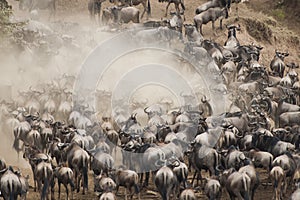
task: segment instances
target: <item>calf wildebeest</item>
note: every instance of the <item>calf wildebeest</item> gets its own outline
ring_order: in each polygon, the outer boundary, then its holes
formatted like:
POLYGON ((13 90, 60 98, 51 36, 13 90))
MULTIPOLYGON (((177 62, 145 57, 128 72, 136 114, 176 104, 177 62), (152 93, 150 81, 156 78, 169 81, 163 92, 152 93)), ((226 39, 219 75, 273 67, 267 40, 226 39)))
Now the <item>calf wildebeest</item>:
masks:
POLYGON ((222 8, 211 8, 206 11, 203 11, 205 12, 199 14, 194 17, 194 22, 197 29, 203 35, 202 29, 202 25, 205 24, 206 24, 211 21, 212 23, 212 27, 213 31, 215 30, 215 26, 214 23, 219 17, 220 19, 220 27, 222 30, 222 22, 223 18, 227 19, 228 17, 228 9, 226 8, 220 9, 222 8))
POLYGON ((63 184, 66 190, 67 199, 69 199, 69 192, 68 185, 72 186, 71 187, 71 199, 73 199, 73 191, 75 190, 75 186, 73 180, 74 179, 73 172, 70 168, 66 167, 58 167, 54 169, 54 178, 57 178, 58 182, 58 199, 60 199, 61 188, 61 184, 63 184))
POLYGON ((220 200, 221 198, 222 193, 222 189, 221 185, 219 181, 215 179, 211 179, 209 178, 208 177, 207 182, 204 189, 206 195, 209 199, 220 200))
POLYGON ((274 166, 270 172, 270 177, 273 183, 274 191, 275 189, 274 198, 275 200, 279 200, 282 199, 282 185, 285 180, 285 174, 283 169, 279 166, 274 166))
POLYGON ((100 18, 101 6, 102 2, 106 1, 104 0, 89 0, 88 5, 88 9, 90 14, 90 18, 94 20, 95 20, 95 15, 98 15, 98 23, 100 22, 100 18))
POLYGON ((115 195, 113 195, 115 194, 111 192, 108 192, 104 193, 101 195, 99 200, 116 200, 117 199, 115 195))
POLYGON ((140 200, 140 194, 139 185, 138 187, 139 181, 138 174, 134 171, 130 170, 126 170, 118 169, 116 172, 115 176, 116 188, 116 193, 118 192, 119 186, 124 186, 125 188, 125 200, 127 200, 127 190, 129 190, 131 199, 133 198, 133 194, 136 193, 138 195, 138 199, 140 200), (131 190, 134 188, 134 191, 131 190))
POLYGON ((288 52, 284 53, 280 52, 276 50, 275 51, 275 55, 273 59, 270 64, 270 67, 271 69, 274 73, 282 78, 283 78, 284 74, 285 68, 284 58, 290 55, 289 54, 288 52))
POLYGON ((177 13, 180 13, 179 5, 181 5, 183 11, 181 12, 184 13, 185 9, 184 1, 182 0, 160 0, 158 1, 162 3, 164 2, 168 2, 167 6, 166 7, 165 17, 166 15, 167 17, 168 9, 171 3, 174 3, 175 7, 177 13))
POLYGON ((111 192, 116 189, 116 183, 109 177, 105 177, 101 172, 100 175, 94 177, 94 192, 101 192, 99 193, 107 192, 111 192))
POLYGON ((287 190, 288 184, 292 184, 292 180, 296 170, 297 166, 297 165, 293 156, 288 152, 284 154, 275 158, 272 164, 273 167, 278 166, 280 166, 284 171, 285 176, 284 181, 283 191, 283 195, 285 195, 287 190))
MULTIPOLYGON (((117 0, 121 2, 121 4, 122 4, 126 6, 139 6, 137 5, 142 4, 143 8, 144 8, 143 12, 141 16, 142 19, 144 15, 147 11, 147 16, 148 18, 151 14, 151 9, 150 0, 117 0)), ((115 0, 110 0, 110 2, 111 2, 115 0)))
POLYGON ((197 15, 211 8, 219 7, 222 8, 227 7, 228 9, 230 8, 231 0, 211 0, 209 1, 205 3, 204 3, 198 7, 197 8, 195 12, 196 16, 197 15))
POLYGON ((245 162, 246 157, 244 153, 238 150, 233 146, 230 146, 225 154, 224 161, 224 165, 226 169, 233 168, 236 170, 239 170, 244 164, 244 160, 245 162))
POLYGON ((50 16, 55 16, 56 8, 56 0, 20 0, 19 5, 19 9, 23 9, 21 10, 28 9, 30 11, 40 9, 49 9, 50 11, 49 19, 52 17, 50 16))
POLYGON ((69 167, 73 170, 75 179, 75 187, 79 193, 80 188, 80 182, 83 178, 82 183, 83 189, 82 193, 85 194, 85 189, 88 189, 88 169, 89 157, 88 153, 77 144, 75 143, 62 143, 58 145, 58 146, 63 149, 63 156, 62 156, 68 164, 69 167))
POLYGON ((195 194, 193 190, 191 189, 186 189, 182 191, 179 197, 179 200, 195 200, 197 199, 195 194))
POLYGON ((137 8, 133 7, 116 7, 116 6, 111 9, 114 17, 114 21, 118 23, 129 23, 131 20, 134 23, 139 23, 140 21, 139 16, 140 12, 137 8))

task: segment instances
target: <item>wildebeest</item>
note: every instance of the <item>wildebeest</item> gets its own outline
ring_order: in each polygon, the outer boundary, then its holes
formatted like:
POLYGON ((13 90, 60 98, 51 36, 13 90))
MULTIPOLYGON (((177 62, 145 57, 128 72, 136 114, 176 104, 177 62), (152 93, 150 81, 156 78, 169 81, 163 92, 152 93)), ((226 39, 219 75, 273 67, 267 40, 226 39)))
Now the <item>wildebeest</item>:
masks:
POLYGON ((212 23, 212 27, 213 31, 215 30, 215 26, 214 23, 219 17, 220 19, 220 27, 222 30, 222 22, 223 18, 227 19, 228 17, 228 12, 227 8, 222 8, 224 9, 218 8, 211 8, 199 14, 194 17, 194 22, 197 29, 203 35, 202 29, 202 25, 205 24, 206 24, 211 21, 212 23))
POLYGON ((220 180, 221 184, 221 185, 225 187, 231 199, 236 199, 234 198, 243 199, 250 199, 250 193, 249 195, 250 189, 251 180, 250 178, 246 173, 236 172, 232 167, 231 169, 225 170, 221 176, 220 180))
MULTIPOLYGON (((147 11, 147 16, 148 18, 151 14, 151 9, 150 0, 118 0, 116 1, 120 1, 123 6, 139 6, 137 5, 142 4, 143 8, 144 8, 143 12, 141 16, 142 19, 144 15, 147 11)), ((110 0, 111 4, 114 0, 110 0)))
POLYGON ((34 175, 35 173, 36 180, 38 184, 38 188, 40 192, 41 196, 41 200, 49 199, 49 194, 51 188, 51 196, 53 199, 54 193, 54 188, 53 190, 54 184, 53 173, 53 169, 51 163, 48 163, 43 161, 36 165, 34 175))
POLYGON ((196 16, 197 15, 211 8, 219 7, 222 8, 227 7, 228 9, 230 8, 231 0, 211 0, 209 1, 205 3, 204 3, 198 7, 197 8, 195 12, 196 16))
POLYGON ((6 168, 0 171, 0 188, 1 196, 6 200, 10 199, 11 200, 17 200, 17 196, 20 195, 21 195, 21 184, 18 176, 16 175, 11 167, 7 168, 6 168))
POLYGON ((174 3, 175 7, 177 13, 180 13, 179 5, 181 5, 183 11, 182 13, 184 12, 185 8, 185 6, 183 0, 160 0, 158 1, 162 3, 164 2, 168 2, 167 6, 166 7, 165 17, 166 15, 167 17, 168 9, 171 3, 174 3))
MULTIPOLYGON (((155 176, 154 182, 163 200, 169 200, 170 198, 170 194, 171 196, 172 192, 175 197, 178 191, 178 184, 176 176, 173 172, 171 168, 167 166, 162 166, 157 172, 155 176)), ((178 163, 173 165, 177 166, 180 164, 178 163)))
POLYGON ((193 190, 194 189, 186 189, 182 191, 179 197, 179 200, 195 200, 197 199, 195 194, 193 190))
POLYGON ((236 36, 236 30, 240 30, 240 25, 236 26, 234 25, 229 25, 231 26, 226 26, 226 27, 228 30, 228 37, 224 45, 226 47, 230 47, 232 48, 240 46, 240 44, 236 36))
POLYGON ((55 16, 56 10, 56 0, 20 0, 19 4, 19 8, 23 10, 26 9, 28 9, 30 11, 40 9, 49 9, 50 11, 49 19, 53 16, 55 16))
POLYGON ((274 166, 270 172, 270 177, 273 183, 274 191, 275 189, 274 198, 275 200, 279 200, 282 199, 282 185, 285 180, 285 174, 283 169, 279 166, 274 166))
POLYGON ((133 7, 118 7, 114 6, 116 7, 112 7, 112 13, 114 17, 114 21, 120 23, 129 23, 131 20, 134 23, 139 23, 140 21, 139 16, 140 12, 137 8, 133 7))
POLYGON ((116 193, 118 192, 119 186, 124 186, 125 188, 125 199, 127 199, 127 190, 129 190, 131 199, 133 198, 133 194, 136 193, 138 195, 138 199, 140 200, 140 190, 138 184, 139 180, 138 178, 138 174, 134 171, 130 170, 126 170, 118 169, 116 172, 115 176, 116 188, 116 193), (131 190, 134 189, 134 191, 131 190))
POLYGON ((220 200, 221 198, 222 192, 222 188, 220 182, 218 180, 210 178, 209 179, 208 177, 207 182, 205 186, 205 189, 204 190, 206 195, 209 199, 220 200))
POLYGON ((61 143, 63 144, 59 144, 59 147, 63 149, 63 157, 68 164, 69 167, 73 170, 75 179, 75 187, 79 193, 80 187, 80 182, 82 179, 82 185, 83 189, 82 193, 85 194, 85 190, 88 189, 88 169, 89 157, 88 153, 77 144, 75 143, 61 143))
POLYGON ((285 69, 285 67, 284 58, 288 56, 289 54, 288 52, 284 53, 280 52, 276 50, 275 51, 275 55, 273 59, 270 64, 270 67, 272 71, 282 78, 283 78, 284 73, 285 69))
POLYGON ((68 185, 72 186, 71 187, 71 199, 73 199, 73 192, 75 189, 75 185, 73 181, 74 179, 73 171, 70 168, 66 167, 58 167, 54 169, 54 179, 55 177, 58 181, 58 199, 60 199, 61 189, 61 184, 63 184, 66 190, 66 195, 68 200, 69 198, 69 192, 68 185))

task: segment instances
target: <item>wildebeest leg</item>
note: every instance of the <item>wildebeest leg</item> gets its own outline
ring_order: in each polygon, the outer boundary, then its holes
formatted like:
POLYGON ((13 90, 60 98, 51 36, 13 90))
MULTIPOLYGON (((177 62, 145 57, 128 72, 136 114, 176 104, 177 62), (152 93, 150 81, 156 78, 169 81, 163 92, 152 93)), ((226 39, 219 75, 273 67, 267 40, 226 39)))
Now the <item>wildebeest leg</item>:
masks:
POLYGON ((61 183, 59 181, 58 183, 58 199, 60 199, 61 187, 61 183))
POLYGON ((212 29, 214 33, 215 28, 214 21, 212 21, 212 29))
POLYGON ((125 185, 125 200, 127 200, 127 189, 125 185))
POLYGON ((147 7, 146 2, 143 2, 142 4, 144 9, 142 15, 141 14, 141 19, 142 19, 144 15, 147 11, 147 7))
POLYGON ((166 10, 165 17, 167 17, 168 7, 169 9, 170 3, 171 2, 169 2, 166 7, 166 10))
POLYGON ((140 173, 140 185, 142 185, 143 177, 144 173, 140 173))
POLYGON ((179 4, 176 4, 175 2, 175 7, 177 14, 180 14, 179 4))
POLYGON ((67 200, 69 200, 69 194, 68 185, 66 184, 64 184, 66 192, 67 198, 67 200))
POLYGON ((118 184, 116 187, 116 194, 115 192, 116 196, 118 194, 119 186, 118 184))
POLYGON ((222 19, 220 19, 220 29, 222 30, 223 29, 222 24, 222 19))
POLYGON ((192 184, 193 187, 194 180, 197 174, 197 170, 195 170, 192 180, 191 184, 192 184))
POLYGON ((150 172, 146 172, 146 176, 144 184, 145 187, 147 187, 149 182, 150 172))
POLYGON ((199 28, 200 30, 200 34, 203 35, 202 28, 202 23, 199 28))

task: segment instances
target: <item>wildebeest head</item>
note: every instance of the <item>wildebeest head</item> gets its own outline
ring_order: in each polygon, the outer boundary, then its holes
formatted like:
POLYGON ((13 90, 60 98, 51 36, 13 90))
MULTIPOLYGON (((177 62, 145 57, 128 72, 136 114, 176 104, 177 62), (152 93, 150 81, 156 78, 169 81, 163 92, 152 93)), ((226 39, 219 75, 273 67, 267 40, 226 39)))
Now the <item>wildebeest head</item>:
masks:
POLYGON ((275 50, 275 56, 276 56, 282 60, 284 60, 285 57, 289 56, 289 54, 287 51, 286 53, 280 52, 277 50, 275 50))

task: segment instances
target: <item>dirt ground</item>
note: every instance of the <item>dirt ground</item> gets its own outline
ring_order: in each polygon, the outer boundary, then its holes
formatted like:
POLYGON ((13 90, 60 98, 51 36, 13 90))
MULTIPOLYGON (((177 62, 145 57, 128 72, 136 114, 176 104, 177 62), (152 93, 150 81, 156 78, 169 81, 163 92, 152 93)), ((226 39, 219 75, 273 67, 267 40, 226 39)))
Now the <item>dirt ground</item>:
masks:
MULTIPOLYGON (((269 183, 267 186, 268 179, 267 181, 268 175, 265 170, 259 169, 259 174, 261 183, 257 190, 255 194, 255 200, 267 200, 272 199, 274 193, 273 188, 269 183)), ((84 195, 80 192, 78 193, 74 192, 73 199, 84 200, 91 200, 98 199, 96 195, 93 191, 93 176, 90 171, 89 178, 89 188, 88 193, 84 195)), ((152 182, 148 188, 144 188, 141 193, 141 200, 159 200, 161 199, 158 193, 154 192, 156 191, 155 185, 154 186, 152 182)), ((33 191, 33 188, 31 187, 29 192, 27 196, 28 199, 36 200, 40 198, 39 194, 33 191)), ((203 190, 197 190, 195 192, 198 199, 208 199, 203 192, 203 190)), ((117 197, 118 200, 122 200, 125 199, 124 192, 124 188, 120 187, 117 197)), ((226 190, 223 190, 222 197, 223 200, 229 200, 226 190)), ((288 198, 294 189, 288 188, 288 191, 284 199, 288 199, 288 198)), ((62 190, 61 199, 65 199, 66 195, 64 187, 62 185, 62 190)), ((23 173, 27 175, 28 173, 32 177, 30 169, 22 169, 23 173)), ((58 199, 58 188, 56 183, 55 190, 55 198, 58 199)), ((34 186, 33 183, 30 179, 30 186, 34 186)), ((189 176, 189 183, 191 182, 192 176, 189 176)), ((203 172, 203 173, 204 177, 205 176, 209 175, 203 172)), ((133 199, 139 199, 135 195, 133 199)))
MULTIPOLYGON (((223 24, 237 23, 241 25, 241 31, 236 34, 241 44, 249 44, 253 42, 264 47, 261 56, 261 63, 268 67, 271 60, 273 58, 275 49, 286 51, 290 51, 290 56, 286 60, 287 63, 293 61, 300 64, 300 35, 299 37, 300 24, 296 21, 290 22, 295 24, 295 26, 289 25, 285 27, 286 20, 278 21, 273 17, 265 14, 267 4, 269 0, 250 0, 249 2, 239 5, 239 13, 240 17, 239 21, 235 21, 235 4, 232 8, 229 19, 225 20, 223 24), (286 27, 298 27, 291 30, 286 27), (250 30, 260 30, 256 32, 250 30), (265 38, 266 34, 270 38, 265 38), (256 10, 256 5, 259 5, 256 10)), ((83 27, 89 26, 94 27, 96 32, 97 27, 90 21, 87 9, 87 0, 57 0, 58 4, 58 12, 55 20, 59 20, 79 23, 83 27)), ((212 34, 211 23, 204 26, 204 37, 212 39, 222 44, 224 43, 227 37, 227 32, 225 29, 221 30, 217 30, 216 34, 212 34)), ((206 0, 185 0, 186 9, 185 13, 186 23, 191 23, 194 15, 195 8, 206 0)), ((271 185, 266 186, 260 185, 255 195, 255 199, 262 200, 272 199, 274 193, 271 185)), ((152 12, 152 17, 149 19, 161 19, 164 15, 166 3, 160 3, 156 0, 151 0, 152 12)), ((18 162, 12 161, 16 159, 8 158, 16 155, 15 153, 9 154, 1 148, 0 155, 4 155, 8 161, 17 165, 16 167, 20 167, 25 175, 30 174, 30 185, 33 186, 31 169, 24 167, 23 161, 21 166, 18 162)), ((97 198, 93 191, 93 180, 91 172, 89 178, 89 189, 86 195, 79 193, 74 195, 74 199, 83 199, 88 200, 97 198)), ((147 191, 143 190, 141 196, 141 200, 151 200, 160 199, 159 195, 149 191, 155 191, 155 186, 151 184, 147 191)), ((13 5, 15 16, 20 19, 28 17, 28 13, 18 10, 17 1, 11 0, 8 2, 13 5)), ((31 189, 26 199, 32 200, 39 199, 39 194, 31 189)), ((262 183, 267 183, 267 172, 263 170, 259 170, 262 183)), ((201 190, 196 193, 199 199, 207 199, 201 190)), ((124 189, 120 188, 118 199, 124 199, 124 189)), ((289 188, 287 196, 283 199, 288 199, 288 198, 293 189, 289 188)), ((223 192, 223 199, 228 199, 226 192, 223 192)), ((102 7, 110 6, 109 2, 106 1, 102 7)), ((169 10, 173 11, 175 6, 171 5, 169 10)), ((65 198, 65 193, 63 188, 62 200, 65 198)), ((55 195, 57 198, 57 187, 55 195)), ((138 8, 143 9, 139 5, 138 8)))

